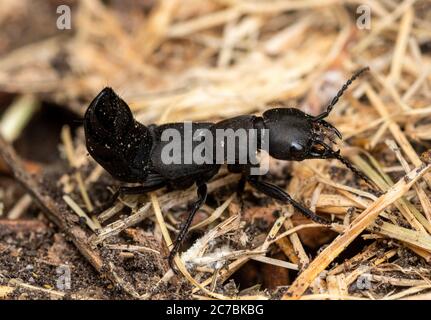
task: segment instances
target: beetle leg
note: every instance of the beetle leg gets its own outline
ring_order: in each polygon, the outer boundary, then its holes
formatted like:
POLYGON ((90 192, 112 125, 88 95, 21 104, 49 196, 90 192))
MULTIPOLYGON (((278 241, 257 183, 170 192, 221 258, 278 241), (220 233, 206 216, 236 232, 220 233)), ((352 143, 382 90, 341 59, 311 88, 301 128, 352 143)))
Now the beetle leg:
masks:
POLYGON ((207 186, 205 183, 198 184, 197 194, 199 199, 194 203, 191 211, 184 224, 181 226, 180 231, 174 243, 174 245, 169 255, 168 259, 169 265, 174 272, 177 273, 176 269, 174 267, 174 259, 179 250, 182 243, 185 237, 193 219, 197 211, 205 202, 207 195, 207 186))
POLYGON ((330 225, 332 223, 326 219, 319 216, 296 201, 287 193, 279 187, 273 184, 263 181, 259 181, 256 177, 250 176, 247 181, 255 188, 259 191, 268 196, 275 199, 285 203, 289 203, 290 204, 303 215, 308 218, 317 223, 326 225, 330 225))
POLYGON ((127 195, 131 195, 136 194, 134 195, 143 194, 160 189, 166 185, 166 181, 159 181, 147 185, 130 187, 128 186, 122 186, 113 193, 111 197, 107 202, 96 208, 90 213, 93 215, 98 215, 108 209, 112 207, 120 196, 127 195))
POLYGON ((103 212, 110 208, 114 205, 116 201, 119 196, 119 189, 113 193, 110 197, 108 201, 107 201, 101 205, 93 209, 90 213, 90 215, 95 216, 97 216, 103 212))
POLYGON ((236 191, 236 195, 239 202, 240 208, 240 212, 243 212, 244 207, 243 192, 244 194, 245 185, 247 178, 245 175, 242 175, 237 185, 236 191))

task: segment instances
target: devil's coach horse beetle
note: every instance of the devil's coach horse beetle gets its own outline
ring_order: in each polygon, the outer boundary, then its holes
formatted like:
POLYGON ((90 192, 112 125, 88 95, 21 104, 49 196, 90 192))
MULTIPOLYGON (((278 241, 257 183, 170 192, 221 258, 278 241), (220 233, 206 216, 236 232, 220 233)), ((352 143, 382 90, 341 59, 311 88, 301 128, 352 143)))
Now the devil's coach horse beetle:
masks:
MULTIPOLYGON (((117 180, 132 183, 142 183, 142 186, 122 186, 113 195, 110 201, 97 211, 105 210, 113 205, 118 196, 126 194, 141 194, 169 186, 176 189, 186 189, 196 183, 198 198, 180 231, 169 255, 169 263, 173 271, 173 259, 178 251, 196 212, 204 204, 207 194, 207 182, 220 170, 220 164, 195 164, 164 164, 160 156, 166 142, 160 137, 165 129, 177 129, 181 131, 184 127, 184 123, 175 123, 145 126, 135 120, 128 105, 110 88, 105 88, 93 100, 85 113, 84 124, 87 149, 93 158, 117 180)), ((341 156, 339 151, 334 151, 325 141, 325 137, 333 142, 334 135, 342 138, 338 130, 325 120, 344 92, 353 81, 370 68, 364 68, 353 75, 342 87, 323 113, 316 116, 309 115, 295 108, 276 108, 265 111, 262 116, 244 115, 213 123, 205 122, 193 123, 195 129, 223 129, 227 128, 262 129, 269 129, 269 155, 281 160, 301 161, 305 159, 338 159, 359 177, 372 185, 369 179, 346 159, 341 156)), ((262 181, 255 175, 249 174, 253 164, 236 164, 228 164, 228 171, 243 174, 238 186, 238 196, 242 193, 246 182, 262 193, 279 201, 290 204, 303 215, 318 223, 329 224, 327 220, 317 215, 294 200, 281 188, 268 182, 262 181)))

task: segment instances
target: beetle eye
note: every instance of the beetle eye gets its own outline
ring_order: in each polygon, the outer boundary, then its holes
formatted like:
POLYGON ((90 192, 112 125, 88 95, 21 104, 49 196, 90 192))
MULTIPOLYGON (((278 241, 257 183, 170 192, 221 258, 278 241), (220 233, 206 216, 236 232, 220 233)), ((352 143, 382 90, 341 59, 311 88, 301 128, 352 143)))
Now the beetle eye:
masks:
POLYGON ((290 153, 294 154, 298 154, 302 153, 304 149, 303 146, 298 143, 294 142, 292 142, 289 148, 290 153))

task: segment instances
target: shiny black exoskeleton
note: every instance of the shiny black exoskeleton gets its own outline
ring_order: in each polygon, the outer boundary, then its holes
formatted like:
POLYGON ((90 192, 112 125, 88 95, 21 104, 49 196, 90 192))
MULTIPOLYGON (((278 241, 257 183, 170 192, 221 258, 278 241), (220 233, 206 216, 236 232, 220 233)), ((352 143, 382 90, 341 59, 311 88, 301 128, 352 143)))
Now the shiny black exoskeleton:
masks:
MULTIPOLYGON (((110 88, 104 88, 91 103, 85 115, 84 123, 87 148, 92 157, 115 178, 123 182, 138 183, 142 185, 131 187, 123 186, 113 196, 112 200, 104 208, 110 207, 119 195, 144 193, 168 186, 178 189, 185 189, 196 183, 198 198, 178 235, 169 257, 170 267, 197 210, 204 204, 207 194, 207 182, 220 170, 220 163, 165 164, 160 157, 167 142, 161 136, 166 129, 176 129, 181 133, 182 142, 188 135, 184 123, 175 123, 145 126, 135 120, 128 105, 110 88)), ((367 178, 329 145, 336 135, 341 139, 341 135, 336 128, 324 120, 347 88, 360 74, 369 68, 365 68, 356 73, 342 88, 323 113, 317 116, 313 116, 293 108, 278 108, 267 110, 262 116, 244 115, 214 123, 204 122, 193 124, 191 135, 197 130, 206 129, 212 133, 217 129, 266 129, 269 133, 269 142, 268 151, 269 155, 280 160, 301 161, 305 159, 339 159, 356 174, 369 182, 367 178)), ((248 163, 231 163, 227 166, 229 171, 243 174, 237 191, 240 195, 246 182, 264 194, 279 201, 290 204, 303 215, 318 223, 329 224, 327 220, 318 216, 293 199, 281 188, 268 182, 262 181, 259 176, 250 174, 251 168, 256 164, 248 163)), ((196 147, 199 142, 193 141, 192 146, 196 147)), ((184 147, 180 157, 184 160, 184 147)))

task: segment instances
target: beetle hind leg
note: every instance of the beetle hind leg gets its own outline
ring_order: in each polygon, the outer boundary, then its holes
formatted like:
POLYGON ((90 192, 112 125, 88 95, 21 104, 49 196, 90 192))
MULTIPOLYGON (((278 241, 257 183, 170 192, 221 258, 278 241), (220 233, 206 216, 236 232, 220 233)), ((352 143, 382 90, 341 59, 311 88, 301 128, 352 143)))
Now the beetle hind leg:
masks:
POLYGON ((174 245, 168 256, 168 261, 169 265, 174 272, 177 273, 174 264, 174 260, 180 248, 189 229, 193 219, 196 213, 199 209, 205 203, 207 195, 207 185, 204 183, 198 185, 197 194, 198 198, 194 204, 193 203, 192 209, 183 225, 181 227, 178 235, 174 243, 174 245))
POLYGON ((166 181, 162 180, 155 180, 153 181, 149 180, 142 186, 132 186, 134 187, 126 186, 122 186, 117 189, 112 195, 109 200, 100 206, 94 209, 91 213, 91 215, 98 215, 106 210, 110 208, 114 205, 118 198, 124 195, 136 195, 143 194, 160 189, 166 186, 166 181))

